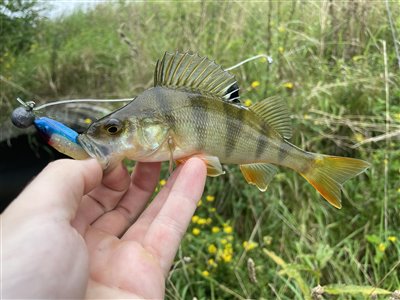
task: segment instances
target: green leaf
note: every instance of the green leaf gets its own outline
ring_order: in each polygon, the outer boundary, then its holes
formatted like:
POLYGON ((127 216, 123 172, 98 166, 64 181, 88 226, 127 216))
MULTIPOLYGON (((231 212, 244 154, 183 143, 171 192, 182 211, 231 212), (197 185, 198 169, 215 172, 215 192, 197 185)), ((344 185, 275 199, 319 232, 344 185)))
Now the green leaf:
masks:
POLYGON ((377 244, 381 243, 381 239, 376 235, 374 234, 370 235, 366 235, 366 237, 367 241, 373 244, 377 244))
POLYGON ((354 285, 334 284, 330 284, 332 285, 327 285, 323 287, 324 289, 324 293, 334 295, 349 294, 353 295, 354 294, 361 294, 366 295, 368 296, 373 294, 382 295, 386 295, 391 294, 391 292, 387 290, 379 288, 376 288, 372 286, 362 286, 354 285))
POLYGON ((293 267, 293 265, 288 264, 280 257, 273 252, 263 248, 263 252, 277 264, 281 267, 282 267, 282 270, 277 274, 282 275, 286 275, 290 278, 293 278, 299 287, 302 293, 303 293, 304 299, 309 300, 311 300, 311 291, 310 289, 301 276, 300 272, 297 271, 296 267, 293 267))

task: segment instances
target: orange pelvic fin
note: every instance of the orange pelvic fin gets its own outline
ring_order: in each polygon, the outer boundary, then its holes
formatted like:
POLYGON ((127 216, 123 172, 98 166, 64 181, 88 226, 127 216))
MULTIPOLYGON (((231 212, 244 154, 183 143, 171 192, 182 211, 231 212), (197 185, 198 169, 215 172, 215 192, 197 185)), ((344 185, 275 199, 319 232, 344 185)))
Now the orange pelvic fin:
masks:
POLYGON ((341 194, 342 184, 349 179, 365 171, 370 165, 368 162, 362 160, 343 157, 330 156, 316 155, 316 157, 308 170, 301 174, 330 204, 339 209, 341 208, 341 194))
POLYGON ((205 163, 207 167, 207 176, 214 177, 225 174, 225 172, 223 169, 218 157, 212 156, 205 156, 207 155, 197 154, 199 155, 195 155, 177 160, 176 162, 178 165, 185 162, 190 158, 192 157, 196 157, 202 159, 205 163))

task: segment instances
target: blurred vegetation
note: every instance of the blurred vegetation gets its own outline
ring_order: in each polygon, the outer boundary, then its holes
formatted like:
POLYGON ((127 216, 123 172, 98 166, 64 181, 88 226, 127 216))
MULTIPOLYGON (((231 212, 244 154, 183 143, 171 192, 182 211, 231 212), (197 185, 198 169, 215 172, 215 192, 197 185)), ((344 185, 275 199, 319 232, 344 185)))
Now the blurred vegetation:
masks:
MULTIPOLYGON (((302 177, 289 170, 281 170, 265 194, 246 184, 236 166, 226 166, 228 175, 208 179, 206 190, 168 278, 167 299, 245 299, 363 299, 377 296, 387 299, 392 291, 400 288, 400 140, 400 68, 396 53, 393 29, 400 28, 400 7, 394 2, 360 1, 293 1, 260 2, 160 2, 102 4, 87 12, 77 11, 70 15, 52 20, 44 19, 17 32, 6 26, 2 28, 2 41, 8 39, 18 44, 22 33, 24 46, 5 48, 1 53, 1 121, 8 117, 17 96, 38 102, 66 98, 130 98, 152 85, 152 75, 156 60, 166 51, 189 49, 214 59, 226 68, 253 55, 263 53, 271 55, 275 61, 271 64, 262 59, 244 65, 233 71, 240 83, 242 100, 249 104, 277 94, 286 98, 293 114, 294 132, 293 143, 309 151, 362 158, 373 164, 369 171, 346 183, 342 210, 337 210, 329 206, 302 177)), ((166 167, 161 178, 167 179, 166 167)))
POLYGON ((40 8, 36 1, 8 0, 0 0, 0 11, 1 37, 0 56, 3 56, 7 53, 11 53, 16 54, 25 52, 31 45, 34 42, 37 31, 38 23, 40 23, 40 8))

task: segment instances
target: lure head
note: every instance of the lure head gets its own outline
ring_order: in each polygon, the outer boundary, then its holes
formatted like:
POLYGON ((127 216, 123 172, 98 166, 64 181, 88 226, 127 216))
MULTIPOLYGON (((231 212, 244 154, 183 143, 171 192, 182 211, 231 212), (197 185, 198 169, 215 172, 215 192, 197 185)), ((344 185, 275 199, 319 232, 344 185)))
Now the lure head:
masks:
POLYGON ((14 125, 19 128, 26 128, 34 124, 35 116, 32 110, 26 107, 20 107, 16 108, 12 113, 11 120, 14 125))

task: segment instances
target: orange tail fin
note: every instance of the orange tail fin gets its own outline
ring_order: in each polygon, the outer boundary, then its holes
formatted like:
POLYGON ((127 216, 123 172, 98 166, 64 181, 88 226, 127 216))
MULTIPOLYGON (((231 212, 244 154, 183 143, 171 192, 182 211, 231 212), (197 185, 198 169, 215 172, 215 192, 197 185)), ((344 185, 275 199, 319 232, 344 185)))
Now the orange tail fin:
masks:
POLYGON ((301 174, 330 204, 337 208, 341 209, 341 194, 342 184, 347 180, 358 175, 367 169, 371 165, 367 162, 362 160, 344 157, 317 155, 315 159, 312 163, 310 167, 306 172, 301 174))

